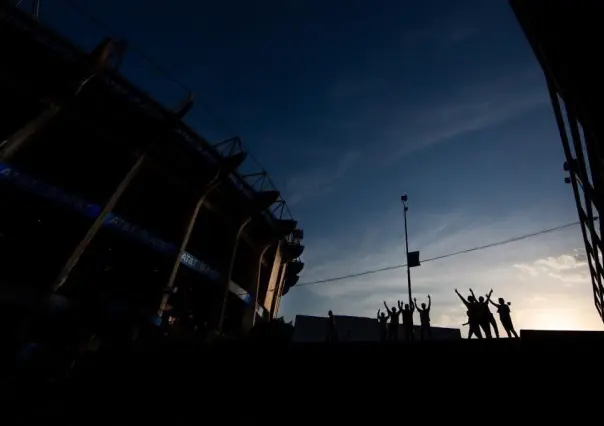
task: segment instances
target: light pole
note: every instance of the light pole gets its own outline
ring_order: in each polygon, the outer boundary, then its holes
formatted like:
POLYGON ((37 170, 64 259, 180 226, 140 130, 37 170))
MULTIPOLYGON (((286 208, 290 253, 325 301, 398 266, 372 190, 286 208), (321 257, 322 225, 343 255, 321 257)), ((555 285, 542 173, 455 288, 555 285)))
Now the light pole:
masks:
POLYGON ((407 203, 408 197, 406 194, 400 197, 404 207, 404 217, 405 239, 406 257, 406 261, 408 284, 408 296, 409 304, 411 307, 412 299, 411 282, 410 269, 409 254, 408 241, 407 218, 407 214, 408 208, 407 203))

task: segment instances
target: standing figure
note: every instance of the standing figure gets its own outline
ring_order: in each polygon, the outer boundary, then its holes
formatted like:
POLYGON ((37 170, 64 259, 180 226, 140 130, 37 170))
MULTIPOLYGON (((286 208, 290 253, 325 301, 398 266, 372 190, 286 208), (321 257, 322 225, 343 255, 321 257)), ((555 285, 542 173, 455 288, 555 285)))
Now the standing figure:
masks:
POLYGON ((414 304, 410 300, 410 304, 405 304, 404 307, 400 301, 398 301, 399 310, 402 312, 403 325, 404 333, 404 337, 406 341, 414 341, 414 333, 413 314, 415 310, 414 304))
POLYGON ((499 304, 494 302, 490 301, 490 303, 497 307, 501 323, 509 338, 513 336, 518 339, 518 335, 514 328, 514 326, 511 317, 511 311, 509 306, 511 303, 507 301, 507 305, 503 297, 498 299, 499 304))
POLYGON ((384 305, 388 313, 389 319, 390 317, 390 322, 388 328, 388 340, 393 341, 398 341, 398 334, 399 316, 401 313, 400 309, 398 312, 395 308, 390 309, 384 300, 384 305))
POLYGON ((485 308, 487 317, 486 321, 492 327, 495 334, 496 338, 500 337, 497 323, 492 312, 490 310, 488 303, 493 303, 490 299, 491 293, 492 295, 492 289, 490 293, 486 295, 488 301, 485 308))
MULTIPOLYGON (((492 338, 491 329, 490 313, 489 306, 490 298, 492 294, 493 290, 491 290, 487 296, 487 299, 481 296, 478 299, 476 308, 477 310, 478 321, 480 326, 485 334, 486 338, 490 339, 492 338)), ((476 297, 472 289, 470 289, 470 293, 476 302, 476 297)), ((498 331, 496 328, 496 332, 498 335, 498 331)))
POLYGON ((328 313, 328 322, 327 339, 325 339, 329 342, 337 342, 338 340, 338 335, 335 320, 335 318, 331 309, 328 313))
POLYGON ((466 312, 468 318, 467 322, 462 324, 462 326, 470 326, 468 334, 468 339, 471 339, 472 335, 476 335, 477 338, 482 339, 482 336, 480 332, 480 328, 481 327, 477 326, 472 327, 472 324, 476 322, 475 319, 472 319, 470 310, 466 312))
POLYGON ((477 314, 477 304, 475 299, 471 294, 467 300, 455 289, 455 292, 464 304, 468 310, 467 312, 468 318, 469 331, 468 338, 469 339, 474 335, 479 339, 483 339, 480 329, 479 318, 477 314))
MULTIPOLYGON (((426 335, 431 339, 430 313, 431 305, 431 297, 432 296, 428 295, 428 306, 424 303, 421 304, 421 308, 419 307, 417 308, 420 316, 421 332, 421 340, 423 341, 426 335)), ((414 299, 415 306, 417 306, 417 301, 418 300, 414 299)))
POLYGON ((380 332, 380 338, 382 342, 386 341, 388 338, 388 328, 387 323, 388 317, 385 313, 378 309, 377 314, 377 319, 380 332))

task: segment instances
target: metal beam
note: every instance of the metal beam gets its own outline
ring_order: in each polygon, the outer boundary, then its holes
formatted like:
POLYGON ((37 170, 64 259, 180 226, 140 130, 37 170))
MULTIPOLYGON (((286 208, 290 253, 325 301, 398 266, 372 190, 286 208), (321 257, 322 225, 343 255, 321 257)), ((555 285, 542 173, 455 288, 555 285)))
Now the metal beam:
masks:
MULTIPOLYGON (((602 296, 599 292, 596 276, 594 272, 596 272, 592 261, 593 251, 589 242, 584 219, 581 214, 582 210, 580 199, 579 188, 577 182, 577 177, 575 173, 570 173, 570 179, 576 203, 576 207, 580 218, 580 225, 585 246, 588 251, 588 261, 594 294, 595 303, 597 308, 598 300, 601 300, 602 296)), ((552 81, 546 73, 546 78, 548 90, 561 140, 566 158, 570 165, 574 159, 571 152, 568 138, 566 132, 557 91, 552 81)))
POLYGON ((108 214, 112 211, 122 195, 139 172, 143 164, 146 157, 146 153, 142 153, 119 184, 105 205, 103 209, 78 245, 76 247, 62 269, 59 275, 52 286, 52 291, 55 292, 65 283, 73 269, 100 229, 108 214))
POLYGON ((164 291, 158 312, 159 317, 162 317, 168 303, 170 296, 170 292, 174 286, 175 280, 181 264, 181 259, 186 249, 199 214, 201 208, 204 204, 209 193, 219 184, 220 170, 218 170, 215 176, 205 187, 194 208, 190 217, 178 251, 173 264, 169 278, 164 291))

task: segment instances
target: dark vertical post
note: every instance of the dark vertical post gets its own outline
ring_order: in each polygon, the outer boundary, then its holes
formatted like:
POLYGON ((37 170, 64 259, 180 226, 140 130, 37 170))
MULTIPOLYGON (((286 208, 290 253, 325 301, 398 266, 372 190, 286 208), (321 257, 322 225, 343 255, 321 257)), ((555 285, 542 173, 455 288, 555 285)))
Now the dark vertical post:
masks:
POLYGON ((250 305, 246 309, 244 315, 242 327, 245 331, 249 330, 255 325, 257 306, 258 308, 258 295, 260 288, 262 273, 262 266, 265 255, 267 251, 271 246, 271 243, 263 247, 259 255, 258 267, 256 271, 256 281, 254 285, 250 305))
POLYGON ((406 259, 407 272, 408 284, 408 292, 409 304, 413 303, 412 302, 411 278, 410 273, 409 257, 408 242, 407 214, 408 208, 407 203, 406 205, 407 199, 407 195, 404 195, 401 199, 403 203, 404 209, 404 219, 405 237, 406 259))
POLYGON ((251 216, 244 220, 241 224, 238 229, 235 236, 228 270, 227 275, 224 283, 223 294, 217 328, 220 333, 222 333, 224 320, 228 298, 230 282, 231 282, 239 243, 240 237, 244 229, 251 220, 251 216))
POLYGON ((34 0, 34 2, 32 6, 32 12, 33 18, 37 21, 39 18, 40 4, 40 0, 34 0))

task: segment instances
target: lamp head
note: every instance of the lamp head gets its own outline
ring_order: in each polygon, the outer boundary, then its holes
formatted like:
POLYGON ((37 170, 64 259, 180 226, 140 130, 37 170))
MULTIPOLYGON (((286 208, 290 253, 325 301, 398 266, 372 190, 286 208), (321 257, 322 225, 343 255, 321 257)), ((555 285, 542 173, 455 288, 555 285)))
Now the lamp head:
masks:
POLYGON ((401 201, 404 202, 402 203, 407 202, 408 198, 409 197, 405 194, 406 195, 401 196, 401 201))

